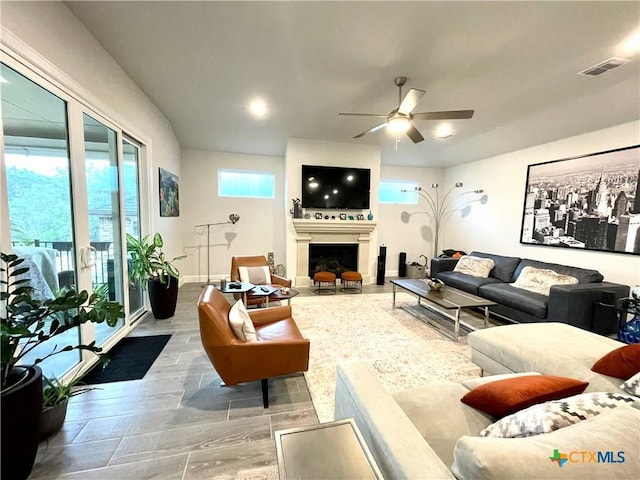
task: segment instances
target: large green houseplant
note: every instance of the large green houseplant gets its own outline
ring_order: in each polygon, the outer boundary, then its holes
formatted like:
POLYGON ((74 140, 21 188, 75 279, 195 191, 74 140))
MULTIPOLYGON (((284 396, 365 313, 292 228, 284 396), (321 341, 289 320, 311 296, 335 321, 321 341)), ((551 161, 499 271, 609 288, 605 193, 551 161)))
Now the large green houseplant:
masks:
POLYGON ((44 354, 40 354, 28 363, 26 358, 32 358, 36 348, 51 339, 88 322, 103 323, 113 326, 124 316, 124 307, 116 302, 110 302, 100 295, 64 289, 54 298, 43 300, 35 299, 27 276, 29 268, 22 265, 24 260, 12 254, 0 253, 0 315, 1 335, 0 342, 2 401, 2 478, 25 478, 29 475, 37 452, 42 406, 42 372, 37 365, 53 355, 74 350, 88 350, 105 359, 95 341, 88 344, 82 344, 76 341, 71 344, 62 342, 51 346, 51 350, 44 354))
POLYGON ((139 239, 127 233, 127 250, 131 259, 130 263, 129 276, 132 282, 141 281, 143 286, 147 284, 152 311, 156 319, 165 319, 174 315, 177 302, 179 271, 172 263, 186 257, 186 255, 176 257, 171 260, 167 259, 162 249, 164 243, 160 234, 156 233, 151 242, 148 235, 139 239))

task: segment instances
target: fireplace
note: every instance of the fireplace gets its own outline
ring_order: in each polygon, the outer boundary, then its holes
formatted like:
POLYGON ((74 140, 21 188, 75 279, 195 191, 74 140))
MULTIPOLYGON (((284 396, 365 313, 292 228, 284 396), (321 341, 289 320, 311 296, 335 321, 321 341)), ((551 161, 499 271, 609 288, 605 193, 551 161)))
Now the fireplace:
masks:
POLYGON ((358 272, 363 276, 363 284, 369 284, 372 280, 372 267, 375 263, 375 258, 369 244, 375 240, 376 221, 359 221, 300 219, 293 219, 293 225, 296 231, 295 286, 310 286, 311 282, 309 269, 310 265, 309 250, 311 245, 325 245, 330 244, 343 246, 348 245, 357 247, 357 252, 355 256, 356 267, 351 269, 358 272))
POLYGON ((334 273, 338 279, 344 271, 357 271, 358 259, 358 244, 314 243, 309 244, 309 276, 311 279, 316 272, 325 271, 334 273))

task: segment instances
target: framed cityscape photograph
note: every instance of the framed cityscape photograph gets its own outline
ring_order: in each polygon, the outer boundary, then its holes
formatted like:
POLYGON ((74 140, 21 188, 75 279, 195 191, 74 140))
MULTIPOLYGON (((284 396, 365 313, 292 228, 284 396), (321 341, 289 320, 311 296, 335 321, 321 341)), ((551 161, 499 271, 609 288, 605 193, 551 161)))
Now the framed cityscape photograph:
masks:
POLYGON ((528 165, 520 243, 640 255, 640 144, 581 156, 535 164, 528 165))

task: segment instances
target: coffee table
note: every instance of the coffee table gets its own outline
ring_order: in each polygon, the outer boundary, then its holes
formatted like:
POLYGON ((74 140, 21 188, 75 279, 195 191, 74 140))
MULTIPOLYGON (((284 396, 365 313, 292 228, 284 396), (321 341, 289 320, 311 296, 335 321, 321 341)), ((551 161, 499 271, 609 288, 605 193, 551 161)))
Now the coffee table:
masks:
MULTIPOLYGON (((497 303, 485 299, 454 288, 446 285, 437 291, 430 289, 424 280, 418 279, 394 279, 390 281, 393 285, 393 308, 395 308, 396 298, 396 288, 399 287, 404 290, 417 296, 419 305, 449 320, 453 321, 453 339, 459 342, 460 330, 461 325, 471 330, 473 329, 459 319, 462 308, 484 307, 484 326, 487 327, 489 316, 489 306, 497 305, 497 303), (420 303, 424 299, 427 303, 420 303), (453 314, 448 312, 454 310, 453 314)), ((449 333, 441 329, 440 324, 430 321, 427 317, 427 322, 449 335, 449 333)))
POLYGON ((379 479, 383 478, 353 419, 347 419, 304 427, 278 431, 274 433, 280 479, 379 479))

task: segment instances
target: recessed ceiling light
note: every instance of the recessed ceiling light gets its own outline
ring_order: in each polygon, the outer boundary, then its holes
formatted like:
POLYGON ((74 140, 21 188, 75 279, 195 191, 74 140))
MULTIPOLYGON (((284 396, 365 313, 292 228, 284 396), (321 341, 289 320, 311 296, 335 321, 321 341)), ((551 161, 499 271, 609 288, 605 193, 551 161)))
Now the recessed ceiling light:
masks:
POLYGON ((640 29, 631 34, 621 43, 620 48, 621 53, 625 55, 630 55, 635 54, 640 52, 640 29))
POLYGON ((268 110, 266 102, 260 98, 255 98, 257 99, 252 100, 250 104, 249 109, 252 115, 258 118, 262 118, 266 116, 268 110))
POLYGON ((445 139, 450 137, 454 135, 454 134, 453 130, 450 124, 444 123, 446 124, 442 124, 436 129, 435 136, 436 138, 445 139))

